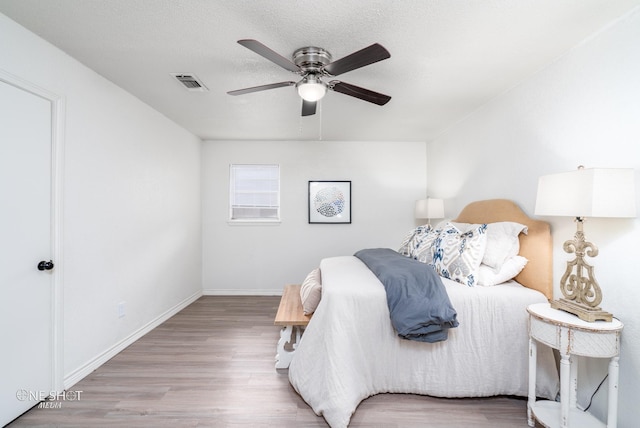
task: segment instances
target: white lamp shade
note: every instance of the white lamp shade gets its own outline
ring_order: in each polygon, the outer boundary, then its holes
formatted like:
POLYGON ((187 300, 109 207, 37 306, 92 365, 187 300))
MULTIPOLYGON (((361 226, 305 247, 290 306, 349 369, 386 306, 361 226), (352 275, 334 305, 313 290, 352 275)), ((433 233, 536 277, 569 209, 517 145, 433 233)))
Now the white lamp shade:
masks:
POLYGON ((304 100, 312 102, 317 101, 324 97, 326 92, 326 88, 324 85, 315 83, 305 83, 298 86, 298 93, 304 100))
POLYGON ((317 101, 324 97, 327 91, 327 87, 325 83, 317 76, 313 74, 310 74, 302 80, 297 83, 296 86, 299 96, 306 101, 313 102, 317 101))
POLYGON ((428 199, 417 200, 415 206, 415 218, 421 219, 444 218, 444 204, 442 199, 426 198, 428 199))
POLYGON ((546 175, 539 178, 535 211, 535 215, 552 216, 593 217, 636 217, 634 169, 605 169, 591 168, 556 174, 546 175))

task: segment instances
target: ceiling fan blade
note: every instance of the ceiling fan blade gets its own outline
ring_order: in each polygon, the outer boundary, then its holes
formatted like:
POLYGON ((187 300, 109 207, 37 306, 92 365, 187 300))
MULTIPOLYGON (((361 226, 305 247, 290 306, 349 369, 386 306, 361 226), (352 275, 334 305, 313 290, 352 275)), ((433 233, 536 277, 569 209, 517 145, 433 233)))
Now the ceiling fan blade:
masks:
POLYGON ((291 86, 295 85, 296 83, 292 81, 282 82, 264 85, 235 90, 227 92, 230 95, 240 95, 255 92, 278 88, 282 87, 291 86))
POLYGON ((339 81, 331 81, 328 86, 334 91, 338 92, 366 101, 379 105, 385 105, 391 98, 390 96, 379 93, 363 88, 339 81))
POLYGON ((263 44, 255 40, 251 39, 244 39, 242 40, 238 40, 238 43, 247 48, 269 60, 274 63, 290 71, 297 73, 300 71, 299 67, 291 61, 272 50, 263 44))
POLYGON ((369 46, 331 63, 324 67, 323 70, 331 75, 336 76, 347 72, 385 59, 390 58, 390 54, 381 44, 376 43, 369 46))
POLYGON ((317 101, 309 101, 303 100, 302 109, 302 116, 307 116, 314 115, 316 112, 317 101))

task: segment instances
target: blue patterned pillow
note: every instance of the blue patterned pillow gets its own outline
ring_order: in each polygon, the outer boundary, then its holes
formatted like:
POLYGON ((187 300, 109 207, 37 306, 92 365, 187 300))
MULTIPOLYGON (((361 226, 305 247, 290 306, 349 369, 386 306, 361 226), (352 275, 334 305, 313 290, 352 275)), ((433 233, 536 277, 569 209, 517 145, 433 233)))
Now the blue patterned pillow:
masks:
POLYGON ((408 257, 413 257, 416 249, 419 245, 420 240, 423 235, 427 234, 433 230, 430 225, 425 225, 423 226, 419 226, 409 232, 403 241, 398 251, 399 253, 408 257))
POLYGON ((409 248, 417 233, 419 228, 415 228, 410 231, 409 232, 403 240, 398 251, 401 254, 405 256, 409 256, 410 254, 410 250, 409 248))
POLYGON ((433 259, 435 251, 435 242, 438 237, 441 230, 429 229, 419 235, 414 239, 410 255, 410 257, 423 263, 433 265, 433 259))
POLYGON ((425 226, 420 226, 410 231, 403 241, 398 251, 401 254, 424 263, 432 265, 433 263, 433 256, 435 249, 434 244, 436 239, 441 231, 440 229, 433 229, 431 225, 423 225, 425 226))
POLYGON ((453 225, 451 223, 447 223, 436 239, 434 245, 435 249, 433 257, 433 263, 437 273, 442 276, 473 287, 476 284, 478 276, 478 270, 483 258, 487 243, 486 224, 479 225, 478 227, 467 231, 463 233, 453 225))

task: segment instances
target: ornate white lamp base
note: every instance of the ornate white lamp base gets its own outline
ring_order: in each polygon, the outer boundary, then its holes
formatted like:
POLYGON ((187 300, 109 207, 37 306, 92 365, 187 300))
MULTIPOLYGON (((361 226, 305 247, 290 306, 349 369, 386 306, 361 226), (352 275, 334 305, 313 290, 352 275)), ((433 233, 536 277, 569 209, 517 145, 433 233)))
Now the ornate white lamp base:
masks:
POLYGON ((612 322, 613 314, 601 310, 599 307, 594 308, 578 304, 572 301, 561 298, 550 302, 552 308, 561 310, 568 312, 577 316, 581 319, 588 322, 594 322, 599 320, 608 322, 612 322))
POLYGON ((560 288, 564 298, 550 302, 552 308, 561 310, 571 313, 588 322, 602 321, 611 322, 613 317, 610 313, 604 311, 598 306, 602 300, 602 293, 594 275, 593 267, 584 260, 585 255, 592 257, 598 256, 598 248, 592 243, 585 240, 583 229, 583 218, 576 218, 577 230, 573 240, 565 241, 563 248, 568 253, 576 253, 576 259, 568 261, 566 271, 561 279, 560 288))

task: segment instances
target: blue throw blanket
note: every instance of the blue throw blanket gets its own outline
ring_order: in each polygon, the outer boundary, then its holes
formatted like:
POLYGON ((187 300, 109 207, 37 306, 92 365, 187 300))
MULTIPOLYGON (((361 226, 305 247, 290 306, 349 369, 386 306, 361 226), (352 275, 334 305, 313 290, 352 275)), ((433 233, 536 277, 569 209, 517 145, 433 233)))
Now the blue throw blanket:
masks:
POLYGON ((383 248, 360 250, 354 254, 375 274, 385 287, 388 305, 392 324, 400 337, 411 340, 430 342, 445 341, 448 337, 448 329, 458 327, 457 314, 452 306, 445 288, 440 278, 431 266, 404 256, 391 249, 383 248))

